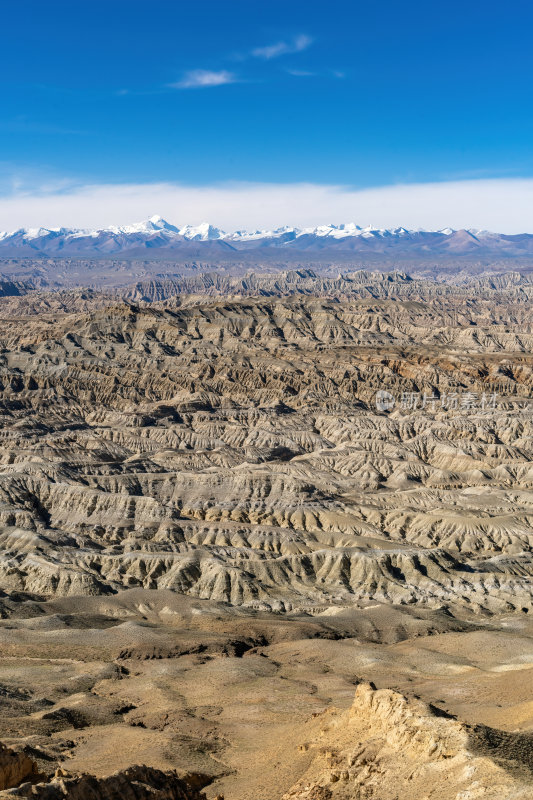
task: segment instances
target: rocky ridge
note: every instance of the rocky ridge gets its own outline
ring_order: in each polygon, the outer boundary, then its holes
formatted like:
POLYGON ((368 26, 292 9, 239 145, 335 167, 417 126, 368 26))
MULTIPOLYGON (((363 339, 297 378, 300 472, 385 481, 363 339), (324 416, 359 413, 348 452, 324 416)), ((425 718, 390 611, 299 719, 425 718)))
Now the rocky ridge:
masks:
POLYGON ((67 800, 124 800, 205 800, 205 795, 199 792, 189 784, 178 777, 177 773, 165 772, 144 766, 136 766, 104 778, 97 778, 91 775, 71 775, 60 768, 50 781, 35 783, 25 782, 18 786, 0 792, 0 798, 33 798, 37 800, 57 800, 65 798, 67 800))
POLYGON ((317 738, 300 746, 317 753, 309 769, 296 786, 283 795, 283 800, 329 800, 351 798, 394 800, 399 797, 424 798, 430 800, 445 798, 478 798, 500 800, 528 800, 532 797, 531 778, 533 766, 533 736, 506 734, 481 726, 473 728, 419 701, 409 700, 399 693, 385 689, 379 690, 369 684, 362 684, 357 688, 352 708, 341 714, 331 710, 321 716, 317 738))

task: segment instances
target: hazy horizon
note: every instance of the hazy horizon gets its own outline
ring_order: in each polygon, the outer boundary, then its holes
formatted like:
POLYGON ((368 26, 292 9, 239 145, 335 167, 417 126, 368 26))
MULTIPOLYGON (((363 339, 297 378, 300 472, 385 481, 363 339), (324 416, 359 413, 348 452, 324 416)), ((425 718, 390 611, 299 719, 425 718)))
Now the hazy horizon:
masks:
POLYGON ((113 225, 126 225, 158 215, 177 225, 196 225, 206 222, 227 231, 277 228, 286 225, 302 228, 353 222, 363 227, 440 230, 446 228, 484 230, 512 234, 533 232, 530 211, 533 201, 533 179, 494 179, 390 186, 357 190, 348 187, 310 184, 258 184, 246 183, 199 187, 168 184, 132 184, 76 186, 65 188, 44 186, 37 192, 25 190, 0 198, 0 231, 37 227, 103 228, 113 225))

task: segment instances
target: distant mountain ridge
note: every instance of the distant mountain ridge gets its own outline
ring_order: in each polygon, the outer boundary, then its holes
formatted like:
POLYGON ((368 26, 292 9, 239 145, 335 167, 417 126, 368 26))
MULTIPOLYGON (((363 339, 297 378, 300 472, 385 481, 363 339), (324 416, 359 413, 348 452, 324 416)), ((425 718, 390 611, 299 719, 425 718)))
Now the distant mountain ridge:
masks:
POLYGON ((533 234, 503 234, 486 231, 447 228, 440 230, 409 230, 402 227, 387 229, 359 226, 353 223, 303 228, 285 226, 274 230, 238 231, 227 233, 209 224, 175 226, 156 215, 145 221, 123 226, 111 226, 99 229, 43 228, 23 228, 10 232, 0 232, 0 257, 50 256, 55 257, 101 257, 113 255, 143 257, 178 254, 185 257, 231 257, 240 253, 263 252, 280 250, 294 253, 332 255, 344 253, 428 256, 435 255, 470 255, 508 257, 533 256, 533 234))

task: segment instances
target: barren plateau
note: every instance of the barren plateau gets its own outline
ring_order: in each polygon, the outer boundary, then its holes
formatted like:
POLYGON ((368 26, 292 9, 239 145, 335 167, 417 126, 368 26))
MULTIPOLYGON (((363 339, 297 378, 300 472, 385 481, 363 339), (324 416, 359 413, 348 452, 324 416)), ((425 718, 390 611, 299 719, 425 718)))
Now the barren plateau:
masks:
POLYGON ((533 283, 520 273, 441 282, 400 273, 352 273, 334 278, 302 270, 242 277, 174 276, 132 282, 127 288, 47 288, 6 281, 0 304, 0 750, 0 797, 190 800, 528 800, 533 797, 533 283))

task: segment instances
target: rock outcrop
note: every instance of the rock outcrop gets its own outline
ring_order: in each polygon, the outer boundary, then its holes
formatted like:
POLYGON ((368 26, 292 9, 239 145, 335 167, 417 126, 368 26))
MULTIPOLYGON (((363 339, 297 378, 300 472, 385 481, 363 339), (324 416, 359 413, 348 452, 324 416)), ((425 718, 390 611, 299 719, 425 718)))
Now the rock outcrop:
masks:
POLYGON ((435 709, 390 690, 377 690, 369 684, 361 684, 357 689, 351 710, 342 714, 330 710, 320 717, 318 736, 300 747, 316 754, 308 771, 296 785, 283 796, 283 800, 413 800, 448 800, 452 798, 494 800, 529 800, 533 795, 531 783, 533 772, 533 736, 507 734, 480 726, 472 728, 435 709))
POLYGON ((0 792, 0 798, 33 798, 37 800, 120 800, 173 800, 205 800, 205 796, 179 777, 176 772, 165 772, 145 766, 136 766, 104 778, 97 778, 91 775, 70 775, 61 769, 50 781, 33 784, 26 783, 15 789, 0 792))
POLYGON ((23 752, 13 750, 0 743, 0 791, 18 786, 24 782, 35 782, 41 777, 38 769, 35 763, 23 752))

